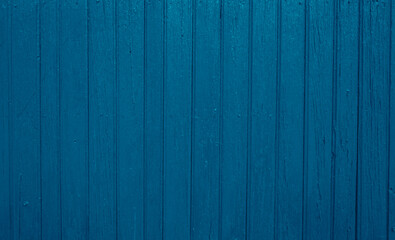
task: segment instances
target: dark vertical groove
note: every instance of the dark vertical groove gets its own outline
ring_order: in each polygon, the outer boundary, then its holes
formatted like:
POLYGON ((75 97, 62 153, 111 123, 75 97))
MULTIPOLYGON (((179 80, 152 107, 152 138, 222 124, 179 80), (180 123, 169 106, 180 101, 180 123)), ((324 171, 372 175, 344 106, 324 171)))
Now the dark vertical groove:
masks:
POLYGON ((36 16, 37 20, 36 25, 37 49, 37 54, 38 58, 37 65, 38 75, 37 75, 39 87, 39 166, 40 198, 40 229, 39 238, 42 239, 42 208, 43 210, 42 201, 42 146, 42 92, 42 76, 41 65, 42 61, 41 60, 42 56, 41 41, 41 26, 42 28, 41 19, 41 0, 37 0, 36 4, 36 16))
POLYGON ((86 0, 87 2, 87 148, 86 153, 87 157, 86 161, 87 167, 87 193, 88 197, 87 202, 87 234, 87 239, 89 240, 90 238, 90 204, 89 206, 90 200, 90 137, 89 139, 90 133, 90 45, 89 47, 90 39, 90 19, 89 8, 90 6, 89 1, 91 0, 86 0))
POLYGON ((334 0, 333 5, 333 12, 334 16, 333 23, 333 48, 332 79, 332 119, 331 126, 332 130, 331 135, 331 192, 331 207, 330 211, 331 216, 330 229, 330 239, 333 240, 334 238, 334 233, 335 211, 335 190, 336 184, 335 186, 336 176, 336 153, 337 145, 336 147, 337 137, 336 133, 337 121, 337 93, 338 71, 337 65, 338 63, 338 52, 337 54, 338 48, 338 8, 339 0, 334 0))
POLYGON ((309 106, 309 80, 308 82, 309 74, 309 55, 310 19, 310 10, 309 12, 310 4, 310 0, 305 0, 305 30, 304 53, 304 92, 303 115, 303 169, 302 206, 302 240, 306 239, 308 226, 307 227, 308 201, 308 128, 309 118, 308 114, 309 106))
POLYGON ((218 233, 218 240, 222 240, 222 171, 223 149, 223 100, 224 88, 223 84, 224 80, 224 0, 219 0, 220 2, 220 104, 219 109, 220 107, 219 126, 219 182, 219 202, 218 233))
POLYGON ((279 168, 279 145, 280 123, 280 101, 281 93, 280 95, 281 77, 281 58, 282 36, 281 38, 282 32, 282 0, 277 0, 276 11, 276 59, 277 57, 276 64, 276 103, 275 122, 275 168, 274 191, 274 207, 273 205, 274 210, 273 229, 273 238, 274 240, 278 238, 278 210, 279 212, 278 205, 278 190, 279 168))
POLYGON ((61 19, 61 8, 60 1, 56 0, 57 11, 56 14, 56 32, 57 30, 56 39, 56 62, 57 70, 58 92, 58 134, 57 145, 58 167, 57 172, 58 170, 59 192, 59 203, 60 231, 59 236, 60 234, 60 240, 64 239, 63 238, 63 226, 62 195, 62 169, 61 146, 61 86, 62 86, 60 73, 61 69, 60 64, 60 45, 61 27, 60 23, 61 19))
POLYGON ((161 230, 162 240, 164 239, 165 214, 164 210, 165 210, 164 202, 165 192, 165 186, 164 182, 165 178, 165 90, 166 78, 167 68, 166 63, 167 65, 166 58, 167 48, 166 44, 167 30, 167 0, 163 0, 163 57, 163 71, 162 94, 162 175, 161 179, 162 197, 162 228, 161 230))
POLYGON ((13 49, 12 42, 12 19, 13 13, 12 11, 13 7, 10 0, 8 2, 8 15, 9 39, 8 64, 8 121, 8 138, 9 144, 8 148, 9 154, 8 158, 9 164, 9 189, 10 193, 9 198, 9 205, 11 232, 11 239, 14 239, 14 214, 13 207, 14 191, 13 182, 14 184, 13 175, 13 169, 14 171, 12 158, 13 142, 13 123, 12 100, 13 95, 12 88, 12 74, 13 68, 12 47, 13 49))
POLYGON ((361 92, 362 82, 361 78, 363 77, 362 73, 363 73, 363 27, 363 0, 360 0, 358 6, 358 78, 357 101, 357 144, 356 175, 356 186, 355 209, 355 238, 359 240, 359 231, 360 231, 358 218, 359 214, 359 195, 362 190, 359 186, 360 184, 359 173, 361 165, 360 152, 360 146, 361 142, 360 135, 361 128, 360 124, 361 118, 361 101, 362 96, 361 92))
MULTIPOLYGON (((146 130, 146 125, 147 118, 146 120, 147 99, 146 94, 147 96, 147 82, 146 78, 147 74, 147 48, 146 44, 147 38, 147 6, 148 2, 144 1, 144 33, 143 46, 144 48, 143 53, 144 57, 143 74, 143 111, 143 211, 143 239, 146 239, 147 229, 147 219, 146 215, 147 201, 147 159, 146 152, 147 154, 146 147, 147 143, 146 130)), ((129 3, 130 5, 130 0, 129 3)))
POLYGON ((251 185, 250 180, 251 182, 251 177, 249 177, 250 172, 251 160, 251 143, 252 137, 251 139, 252 123, 252 63, 253 59, 252 52, 253 42, 252 44, 253 32, 253 0, 249 0, 249 6, 248 39, 248 98, 247 121, 247 146, 246 181, 246 207, 245 212, 246 210, 245 219, 245 239, 247 240, 249 237, 249 223, 250 223, 249 219, 250 213, 249 215, 250 205, 250 189, 251 185))
POLYGON ((390 178, 391 170, 390 172, 391 162, 391 109, 391 93, 392 69, 391 71, 392 63, 392 10, 392 1, 390 1, 390 5, 389 10, 390 8, 389 29, 389 35, 390 33, 389 40, 389 66, 388 87, 388 104, 389 102, 388 109, 388 132, 387 130, 388 136, 388 162, 387 183, 387 240, 389 240, 390 234, 390 202, 389 204, 390 198, 390 178))
POLYGON ((118 0, 113 0, 114 8, 113 15, 114 13, 114 36, 113 40, 114 48, 114 68, 115 78, 114 87, 113 94, 114 92, 113 100, 114 128, 113 126, 114 132, 114 140, 113 138, 114 145, 115 175, 115 236, 117 240, 119 237, 118 228, 119 230, 119 216, 118 212, 119 204, 118 200, 119 188, 118 183, 119 185, 118 174, 119 170, 118 147, 118 134, 119 124, 118 126, 119 105, 118 101, 119 101, 118 95, 119 91, 119 73, 118 69, 119 55, 118 42, 119 44, 118 25, 118 0))
POLYGON ((195 45, 196 39, 196 0, 192 0, 192 41, 191 56, 192 60, 191 67, 191 133, 190 131, 191 136, 191 140, 190 145, 191 143, 190 160, 190 210, 189 215, 190 227, 189 231, 190 239, 192 239, 192 215, 193 191, 192 189, 193 185, 193 163, 195 143, 195 115, 194 111, 195 103, 195 98, 196 64, 196 43, 195 45))

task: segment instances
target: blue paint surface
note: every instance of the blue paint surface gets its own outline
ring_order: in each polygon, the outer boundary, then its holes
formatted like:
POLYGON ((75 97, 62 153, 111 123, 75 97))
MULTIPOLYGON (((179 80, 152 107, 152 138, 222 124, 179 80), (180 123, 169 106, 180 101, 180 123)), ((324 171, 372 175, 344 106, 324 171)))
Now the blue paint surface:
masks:
POLYGON ((137 239, 157 240, 215 239, 344 240, 395 239, 395 80, 393 15, 395 8, 392 0, 233 0, 52 0, 4 0, 0 5, 0 240, 137 239))

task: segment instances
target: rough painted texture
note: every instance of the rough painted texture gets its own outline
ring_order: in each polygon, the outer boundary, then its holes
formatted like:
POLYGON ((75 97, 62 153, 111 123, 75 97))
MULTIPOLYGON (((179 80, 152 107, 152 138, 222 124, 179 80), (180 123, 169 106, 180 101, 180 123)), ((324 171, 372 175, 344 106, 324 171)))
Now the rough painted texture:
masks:
POLYGON ((388 176, 389 162, 389 115, 390 105, 389 101, 390 39, 390 2, 386 1, 361 1, 360 39, 361 37, 360 49, 359 108, 358 151, 358 183, 357 218, 357 238, 362 240, 373 239, 387 239, 388 234, 388 213, 389 209, 388 188, 389 180, 388 176))
POLYGON ((10 114, 9 107, 10 77, 10 55, 11 57, 10 44, 11 39, 10 12, 7 2, 3 2, 0 6, 0 20, 2 24, 0 26, 0 62, 1 60, 0 69, 0 83, 1 87, 0 94, 1 98, 0 103, 0 174, 0 186, 1 190, 0 199, 0 239, 11 239, 11 231, 12 222, 11 224, 10 191, 10 157, 9 153, 10 151, 9 112, 10 114))
POLYGON ((9 154, 10 172, 10 204, 12 237, 16 239, 28 239, 37 240, 41 238, 42 230, 41 226, 42 222, 42 194, 41 176, 42 178, 41 163, 42 158, 41 151, 41 143, 42 138, 41 125, 42 118, 40 117, 41 109, 41 74, 40 70, 41 62, 41 54, 40 35, 41 31, 39 17, 41 10, 39 7, 38 2, 18 0, 13 2, 10 16, 11 38, 9 48, 11 56, 10 63, 10 73, 9 100, 10 104, 9 109, 10 112, 9 117, 10 150, 9 154))
POLYGON ((277 54, 278 64, 277 62, 276 95, 276 144, 275 149, 276 153, 275 184, 276 193, 275 206, 275 221, 274 226, 276 239, 303 239, 303 233, 305 204, 304 167, 306 166, 304 156, 305 158, 304 146, 306 146, 304 131, 307 124, 304 120, 305 102, 305 71, 306 65, 305 40, 306 36, 305 27, 306 8, 307 4, 305 1, 279 1, 277 7, 278 22, 277 23, 277 34, 278 41, 277 54))
POLYGON ((89 105, 88 98, 89 88, 88 79, 88 28, 87 1, 66 1, 59 5, 59 57, 60 113, 60 130, 61 194, 61 215, 62 239, 88 239, 89 233, 89 212, 88 208, 89 194, 89 186, 88 182, 89 170, 88 163, 89 153, 88 149, 89 145, 88 114, 89 105))
POLYGON ((358 127, 358 85, 359 53, 358 49, 359 45, 358 36, 359 32, 358 19, 358 1, 354 1, 349 3, 345 1, 337 1, 335 7, 337 16, 337 20, 334 24, 334 49, 336 49, 334 59, 334 73, 332 97, 333 101, 332 106, 333 111, 332 142, 332 195, 333 218, 331 220, 334 239, 355 239, 356 227, 356 199, 357 149, 358 137, 357 133, 358 127))
POLYGON ((236 0, 63 0, 6 0, 0 3, 0 239, 10 240, 67 239, 164 239, 168 240, 203 239, 287 239, 362 240, 395 238, 395 106, 393 14, 395 7, 392 0, 236 0))

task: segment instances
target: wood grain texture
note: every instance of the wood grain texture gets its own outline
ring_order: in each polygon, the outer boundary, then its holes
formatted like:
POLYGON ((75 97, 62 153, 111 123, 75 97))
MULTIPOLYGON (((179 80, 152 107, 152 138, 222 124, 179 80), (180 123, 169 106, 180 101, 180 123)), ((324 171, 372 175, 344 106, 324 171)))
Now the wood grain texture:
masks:
POLYGON ((62 225, 62 239, 88 239, 89 233, 89 215, 88 208, 89 195, 88 191, 89 187, 88 179, 89 173, 88 160, 89 156, 88 147, 89 147, 88 114, 89 105, 88 100, 89 87, 88 82, 88 26, 87 1, 67 1, 60 5, 59 49, 60 101, 60 150, 61 172, 61 193, 62 225))
POLYGON ((305 187, 304 191, 305 195, 304 203, 305 209, 304 221, 305 239, 331 239, 332 195, 332 172, 333 168, 332 159, 333 109, 333 84, 334 32, 335 6, 333 2, 327 1, 307 1, 306 18, 306 68, 305 76, 306 80, 305 85, 305 142, 304 162, 305 170, 304 175, 305 187))
POLYGON ((307 124, 304 120, 305 102, 305 33, 305 19, 306 1, 282 1, 278 2, 278 10, 279 20, 277 28, 278 34, 278 51, 279 65, 277 69, 278 74, 277 85, 277 120, 276 124, 277 132, 276 147, 277 155, 275 172, 277 180, 276 179, 275 234, 276 239, 302 239, 305 204, 304 185, 304 175, 305 159, 304 144, 306 144, 304 136, 304 130, 307 124))
POLYGON ((249 115, 248 111, 249 97, 249 59, 248 55, 249 37, 249 1, 239 0, 241 1, 223 1, 223 8, 223 92, 222 103, 223 111, 222 120, 223 124, 221 158, 221 219, 221 235, 222 239, 242 239, 246 238, 247 211, 247 188, 248 124, 249 115))
POLYGON ((194 106, 192 118, 194 122, 192 130, 193 135, 192 152, 192 179, 191 212, 191 239, 218 239, 219 235, 218 222, 219 224, 219 181, 220 177, 219 172, 220 157, 219 134, 220 114, 221 74, 220 70, 221 66, 221 23, 220 19, 221 9, 220 1, 204 0, 206 1, 194 1, 194 8, 193 31, 193 77, 194 81, 193 90, 193 98, 194 106))
POLYGON ((276 112, 277 96, 277 67, 279 63, 277 56, 278 43, 277 26, 279 18, 276 1, 253 1, 251 8, 250 24, 251 29, 250 38, 251 44, 250 48, 251 60, 251 84, 250 99, 251 103, 250 116, 251 125, 250 134, 250 142, 249 183, 248 194, 249 198, 248 205, 248 225, 247 234, 250 239, 255 239, 270 238, 274 237, 275 206, 276 162, 276 126, 277 116, 276 112))
POLYGON ((166 0, 152 0, 146 2, 145 7, 145 98, 145 176, 145 185, 144 189, 145 195, 144 201, 145 205, 144 210, 144 230, 145 238, 151 240, 162 239, 163 235, 163 218, 164 170, 164 83, 165 77, 164 73, 165 51, 164 43, 165 39, 165 20, 164 16, 166 4, 166 0))
POLYGON ((4 1, 0 6, 0 60, 2 64, 0 66, 0 97, 0 130, 1 134, 0 141, 0 217, 0 238, 5 239, 11 239, 11 225, 10 196, 11 192, 10 183, 10 145, 9 117, 9 113, 10 82, 11 78, 10 71, 11 64, 10 60, 11 52, 11 39, 10 34, 11 30, 10 19, 10 9, 11 11, 10 3, 4 1))
POLYGON ((395 177, 393 51, 393 2, 386 0, 329 0, 325 1, 301 0, 149 0, 145 1, 129 0, 11 0, 0 2, 0 238, 10 240, 67 239, 168 239, 249 239, 323 239, 327 240, 344 239, 393 239, 395 231, 394 197, 395 177))
POLYGON ((357 163, 357 147, 358 137, 357 133, 358 125, 358 87, 359 77, 358 72, 359 66, 358 62, 359 56, 358 45, 359 47, 359 21, 358 17, 359 10, 358 1, 339 1, 335 3, 335 14, 337 15, 335 23, 335 39, 334 46, 335 50, 334 63, 333 102, 333 128, 332 137, 333 165, 334 169, 332 183, 333 188, 332 191, 333 216, 332 220, 333 228, 333 239, 355 239, 356 225, 356 185, 357 163))
POLYGON ((360 39, 361 37, 360 56, 359 115, 358 176, 358 218, 357 222, 358 226, 358 239, 387 239, 388 215, 388 152, 389 144, 388 140, 389 128, 389 117, 388 113, 389 105, 389 53, 390 39, 388 34, 390 14, 389 2, 385 1, 362 1, 360 6, 362 17, 360 39))
POLYGON ((12 192, 11 201, 12 201, 11 210, 12 237, 15 239, 30 239, 35 240, 41 239, 41 186, 40 175, 41 159, 40 142, 41 144, 40 131, 41 124, 40 117, 41 110, 40 103, 40 30, 39 25, 40 7, 38 1, 31 1, 27 2, 22 1, 14 1, 11 16, 12 58, 10 95, 10 118, 11 124, 10 129, 11 139, 10 143, 11 173, 11 186, 12 192))
POLYGON ((166 2, 165 17, 166 21, 165 26, 165 64, 164 97, 164 205, 164 212, 163 239, 190 239, 190 213, 191 179, 191 141, 192 113, 193 109, 192 100, 193 82, 192 67, 192 2, 185 0, 181 1, 167 0, 166 2))
POLYGON ((88 5, 89 22, 88 27, 89 33, 88 37, 89 43, 89 126, 89 228, 90 230, 89 239, 112 239, 116 237, 116 195, 116 173, 117 160, 116 149, 116 85, 117 81, 116 70, 116 63, 115 18, 116 14, 115 9, 115 1, 109 0, 89 0, 88 5))
POLYGON ((143 220, 145 198, 143 193, 144 189, 144 133, 145 129, 144 120, 144 98, 145 80, 144 65, 144 23, 145 19, 143 1, 118 1, 116 7, 116 47, 115 60, 117 65, 116 80, 116 123, 117 168, 116 172, 117 176, 117 233, 118 239, 143 239, 144 224, 143 220))
POLYGON ((42 239, 57 239, 61 237, 61 198, 60 193, 61 189, 60 174, 60 121, 59 102, 60 98, 59 79, 59 52, 60 48, 58 39, 59 37, 59 5, 57 1, 51 2, 40 2, 40 29, 41 63, 40 67, 41 77, 40 81, 41 89, 40 95, 41 109, 41 171, 41 194, 42 208, 41 212, 42 218, 42 239))

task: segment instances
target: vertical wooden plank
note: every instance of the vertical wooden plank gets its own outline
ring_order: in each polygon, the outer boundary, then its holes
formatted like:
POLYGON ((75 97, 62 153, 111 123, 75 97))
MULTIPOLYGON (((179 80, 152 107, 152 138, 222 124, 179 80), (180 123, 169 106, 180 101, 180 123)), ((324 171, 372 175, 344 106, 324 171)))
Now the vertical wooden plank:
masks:
POLYGON ((327 240, 331 239, 332 189, 332 103, 333 62, 334 48, 333 44, 334 40, 334 1, 308 1, 306 21, 307 40, 306 38, 307 57, 306 88, 305 120, 306 121, 305 134, 305 178, 306 184, 304 205, 306 209, 304 235, 305 239, 318 239, 327 240))
POLYGON ((118 96, 117 140, 118 158, 117 182, 118 196, 118 239, 143 239, 143 169, 144 115, 144 16, 144 1, 123 1, 118 1, 117 12, 117 73, 118 84, 117 88, 118 96))
POLYGON ((10 36, 10 3, 4 0, 0 5, 0 62, 2 63, 0 67, 0 130, 1 134, 0 139, 0 187, 1 191, 0 198, 0 239, 11 239, 10 204, 10 174, 9 140, 10 133, 8 128, 9 124, 9 98, 10 76, 9 72, 10 68, 10 56, 11 52, 10 49, 11 45, 10 36))
POLYGON ((248 213, 249 229, 249 239, 270 239, 274 237, 274 232, 275 166, 276 103, 276 80, 277 74, 276 70, 277 62, 277 6, 276 1, 253 0, 252 33, 252 97, 252 111, 251 115, 252 125, 250 130, 251 138, 250 183, 249 194, 249 209, 248 213))
POLYGON ((389 139, 390 143, 389 150, 389 194, 388 225, 388 239, 395 238, 395 80, 395 48, 394 42, 395 38, 394 33, 395 33, 394 28, 395 5, 391 0, 391 8, 390 25, 391 29, 390 56, 390 90, 389 95, 390 99, 389 112, 390 123, 389 135, 390 133, 389 139))
POLYGON ((166 50, 165 59, 166 63, 165 74, 165 98, 164 141, 164 173, 165 177, 164 188, 164 239, 171 240, 185 239, 190 239, 190 215, 191 145, 191 118, 192 62, 192 5, 190 0, 168 0, 166 3, 166 50))
POLYGON ((220 2, 215 0, 195 1, 196 11, 194 29, 194 109, 193 117, 194 125, 194 140, 192 160, 192 179, 191 234, 191 239, 218 239, 219 207, 219 141, 220 85, 220 2))
POLYGON ((359 169, 358 190, 358 234, 357 238, 362 240, 369 239, 387 239, 388 201, 388 152, 389 144, 388 140, 389 128, 389 117, 388 113, 389 105, 389 84, 389 56, 390 52, 389 45, 390 33, 389 28, 390 6, 389 1, 363 1, 361 8, 362 19, 361 36, 361 56, 360 89, 359 132, 358 165, 359 169))
POLYGON ((223 18, 224 18, 223 29, 223 55, 224 59, 223 86, 223 140, 221 165, 222 167, 221 189, 222 207, 222 223, 221 230, 223 239, 244 239, 246 236, 246 211, 247 159, 247 151, 248 145, 247 141, 248 111, 249 58, 248 54, 249 42, 249 2, 244 0, 238 1, 224 1, 223 18))
POLYGON ((163 163, 164 157, 163 153, 164 135, 164 120, 163 116, 164 98, 163 92, 164 68, 164 23, 167 19, 164 19, 164 12, 165 0, 151 0, 146 2, 146 25, 145 29, 146 33, 145 40, 146 49, 145 55, 146 61, 145 82, 146 86, 145 93, 145 143, 146 147, 145 156, 145 186, 144 190, 145 194, 145 212, 144 224, 145 228, 144 232, 146 240, 151 240, 162 239, 163 213, 163 163))
POLYGON ((116 61, 115 56, 115 6, 113 0, 90 0, 88 13, 89 15, 89 123, 89 239, 112 239, 116 237, 116 163, 115 102, 116 78, 115 65, 116 61))
POLYGON ((302 239, 303 203, 303 197, 304 137, 304 86, 305 76, 304 72, 305 52, 305 1, 300 1, 292 0, 290 1, 279 1, 279 15, 278 31, 280 44, 278 49, 279 53, 278 79, 277 112, 277 138, 276 142, 277 162, 276 173, 277 178, 276 189, 276 220, 275 235, 277 239, 302 239))
POLYGON ((13 1, 12 18, 12 45, 11 49, 12 53, 12 59, 11 114, 11 119, 12 125, 10 130, 12 135, 11 151, 12 165, 12 184, 13 194, 12 198, 13 204, 12 214, 13 234, 14 239, 41 239, 41 218, 40 163, 40 70, 39 72, 40 60, 39 25, 39 6, 38 1, 25 1, 19 0, 13 1))
POLYGON ((358 101, 358 32, 359 16, 358 18, 359 1, 337 1, 337 19, 335 35, 335 70, 334 93, 333 144, 334 177, 333 182, 333 239, 341 240, 344 239, 355 239, 356 209, 356 181, 357 159, 357 145, 358 137, 357 133, 358 101))
POLYGON ((59 57, 60 95, 60 147, 61 169, 61 186, 62 240, 81 239, 88 239, 88 143, 88 57, 87 53, 88 49, 87 8, 87 0, 74 1, 68 0, 61 3, 59 7, 60 27, 59 46, 60 50, 59 57))
POLYGON ((42 185, 42 239, 61 239, 61 234, 60 182, 59 133, 59 79, 58 68, 59 64, 58 31, 58 8, 59 6, 57 1, 45 1, 41 3, 41 40, 41 112, 41 163, 42 185))

